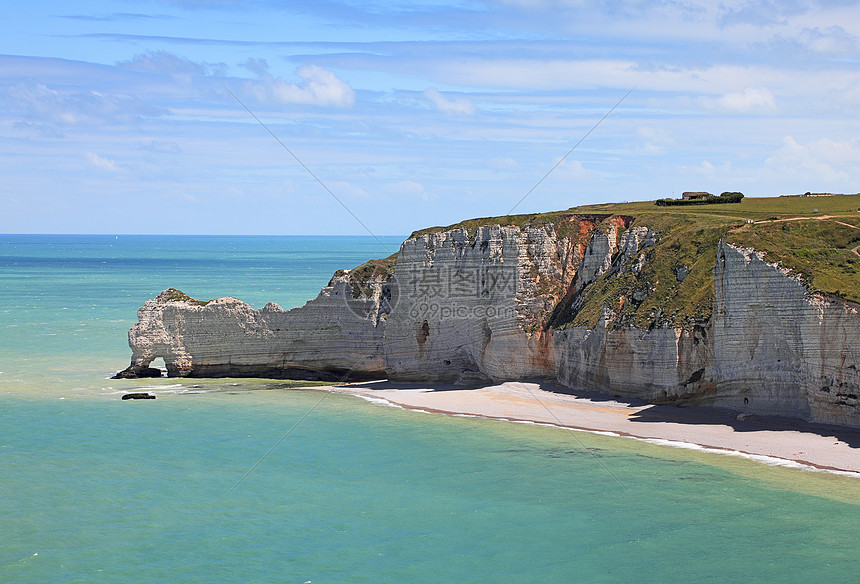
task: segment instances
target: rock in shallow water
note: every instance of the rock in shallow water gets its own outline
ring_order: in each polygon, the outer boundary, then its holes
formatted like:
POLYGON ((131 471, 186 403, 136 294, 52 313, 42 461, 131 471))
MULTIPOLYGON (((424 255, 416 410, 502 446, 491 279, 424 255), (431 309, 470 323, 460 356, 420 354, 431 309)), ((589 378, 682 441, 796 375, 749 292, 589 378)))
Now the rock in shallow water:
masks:
POLYGON ((126 379, 149 378, 157 378, 162 377, 162 372, 159 368, 129 366, 129 367, 115 374, 111 379, 126 379))

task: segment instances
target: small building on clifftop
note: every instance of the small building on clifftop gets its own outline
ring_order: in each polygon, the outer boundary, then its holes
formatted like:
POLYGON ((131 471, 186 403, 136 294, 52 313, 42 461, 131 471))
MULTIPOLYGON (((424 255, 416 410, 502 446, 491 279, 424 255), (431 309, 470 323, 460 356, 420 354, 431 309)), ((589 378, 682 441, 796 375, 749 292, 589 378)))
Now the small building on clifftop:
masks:
POLYGON ((707 199, 715 196, 710 193, 706 192, 682 192, 682 200, 690 200, 707 199))

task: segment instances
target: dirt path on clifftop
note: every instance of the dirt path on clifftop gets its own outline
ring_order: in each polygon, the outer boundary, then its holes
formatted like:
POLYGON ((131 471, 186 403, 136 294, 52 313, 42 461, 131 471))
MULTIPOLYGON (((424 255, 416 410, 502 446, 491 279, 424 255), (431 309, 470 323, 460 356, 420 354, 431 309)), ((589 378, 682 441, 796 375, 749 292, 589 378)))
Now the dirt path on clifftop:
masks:
POLYGON ((800 216, 777 219, 770 219, 754 221, 754 224, 795 221, 810 220, 833 220, 834 222, 847 227, 855 229, 860 229, 860 227, 837 220, 836 217, 843 217, 843 215, 834 216, 832 215, 823 215, 819 216, 800 216))

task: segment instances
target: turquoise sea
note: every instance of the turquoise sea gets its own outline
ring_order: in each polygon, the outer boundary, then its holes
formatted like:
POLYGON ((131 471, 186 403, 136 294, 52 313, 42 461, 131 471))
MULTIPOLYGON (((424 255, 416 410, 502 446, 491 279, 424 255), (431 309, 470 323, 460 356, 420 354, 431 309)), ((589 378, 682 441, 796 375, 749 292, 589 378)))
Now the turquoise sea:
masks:
MULTIPOLYGON (((0 582, 220 583, 659 582, 800 582, 855 583, 860 577, 860 480, 832 474, 768 466, 739 457, 659 446, 627 439, 520 424, 410 412, 322 392, 283 389, 283 384, 262 380, 109 380, 109 376, 129 363, 126 332, 143 302, 171 285, 202 300, 231 294, 259 308, 269 300, 291 308, 314 296, 335 270, 388 254, 370 237, 1 236, 0 241, 0 582), (120 401, 120 393, 143 388, 158 394, 156 401, 120 401)), ((401 238, 383 240, 394 252, 401 238)))

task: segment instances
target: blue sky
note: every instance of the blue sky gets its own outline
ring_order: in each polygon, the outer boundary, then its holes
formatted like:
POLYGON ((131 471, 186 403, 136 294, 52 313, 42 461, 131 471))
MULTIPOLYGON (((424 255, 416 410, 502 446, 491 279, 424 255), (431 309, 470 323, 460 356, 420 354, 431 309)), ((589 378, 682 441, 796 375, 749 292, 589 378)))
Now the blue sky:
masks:
POLYGON ((7 3, 0 13, 0 133, 3 181, 0 191, 0 233, 352 234, 400 234, 469 217, 506 214, 632 87, 636 89, 516 208, 517 212, 549 211, 595 202, 648 200, 687 190, 741 191, 752 197, 811 191, 859 192, 860 184, 860 6, 854 1, 696 0, 599 2, 591 0, 428 0, 421 2, 361 0, 219 0, 34 2, 7 3), (231 92, 262 120, 360 220, 360 224, 247 113, 231 92))

